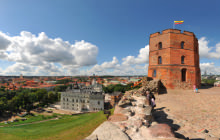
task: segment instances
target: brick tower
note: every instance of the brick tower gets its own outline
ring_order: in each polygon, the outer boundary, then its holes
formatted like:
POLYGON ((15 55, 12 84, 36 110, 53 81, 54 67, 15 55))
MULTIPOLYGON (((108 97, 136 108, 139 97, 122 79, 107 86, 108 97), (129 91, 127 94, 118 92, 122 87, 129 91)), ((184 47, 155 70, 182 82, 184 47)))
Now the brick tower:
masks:
POLYGON ((193 85, 200 86, 201 80, 200 70, 199 63, 199 54, 198 41, 194 34, 194 33, 186 31, 181 32, 181 30, 175 29, 167 29, 162 31, 162 33, 158 32, 150 35, 149 48, 149 58, 148 77, 152 77, 154 79, 160 79, 165 87, 169 89, 179 88, 186 89, 192 89, 193 85))

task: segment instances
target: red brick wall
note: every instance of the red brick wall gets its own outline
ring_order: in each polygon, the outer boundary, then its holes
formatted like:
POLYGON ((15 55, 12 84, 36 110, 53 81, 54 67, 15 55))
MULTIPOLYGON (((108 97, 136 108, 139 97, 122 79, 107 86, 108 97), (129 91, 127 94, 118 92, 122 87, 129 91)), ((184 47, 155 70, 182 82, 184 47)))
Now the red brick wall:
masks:
POLYGON ((162 31, 162 33, 158 32, 150 35, 149 61, 148 76, 149 77, 153 76, 153 71, 156 70, 156 77, 152 78, 158 79, 162 79, 161 80, 165 87, 170 88, 175 88, 192 89, 194 84, 195 85, 200 86, 201 79, 200 76, 198 45, 198 41, 194 34, 191 32, 184 31, 182 34, 180 30, 174 29, 169 29, 162 31), (186 81, 182 82, 182 74, 181 70, 186 68, 186 81), (161 56, 162 58, 162 64, 158 64, 158 57, 161 56), (184 64, 181 64, 181 56, 185 56, 184 64), (181 44, 182 40, 184 43, 184 49, 181 49, 181 44), (162 49, 159 49, 159 42, 162 42, 162 49))

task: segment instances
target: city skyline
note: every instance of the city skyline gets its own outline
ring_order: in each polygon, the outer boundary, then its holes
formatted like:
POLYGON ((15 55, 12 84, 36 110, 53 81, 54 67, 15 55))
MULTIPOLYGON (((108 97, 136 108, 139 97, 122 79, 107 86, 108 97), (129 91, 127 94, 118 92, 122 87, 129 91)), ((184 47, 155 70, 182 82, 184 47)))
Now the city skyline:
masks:
POLYGON ((123 0, 119 2, 117 1, 100 1, 96 0, 92 1, 60 1, 56 0, 52 1, 35 1, 31 2, 26 0, 18 1, 0 1, 0 15, 1 19, 0 26, 0 75, 34 75, 38 76, 81 75, 147 75, 149 54, 149 38, 150 34, 170 28, 173 28, 173 22, 176 20, 184 20, 183 24, 174 26, 177 29, 194 32, 199 41, 200 65, 202 75, 206 69, 207 73, 220 74, 220 38, 219 34, 220 14, 220 9, 218 9, 220 2, 216 0, 212 0, 208 2, 194 1, 187 0, 183 2, 175 1, 171 0, 167 1, 140 1, 136 2, 123 0))

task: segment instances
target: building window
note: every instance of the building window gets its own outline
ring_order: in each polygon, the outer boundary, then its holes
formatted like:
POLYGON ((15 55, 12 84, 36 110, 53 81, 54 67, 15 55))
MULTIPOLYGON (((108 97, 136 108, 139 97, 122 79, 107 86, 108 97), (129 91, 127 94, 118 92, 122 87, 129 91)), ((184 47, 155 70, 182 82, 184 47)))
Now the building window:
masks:
POLYGON ((72 102, 74 102, 74 99, 72 99, 72 102))
POLYGON ((162 42, 159 42, 158 46, 159 44, 159 49, 162 49, 162 42))
POLYGON ((76 99, 76 102, 78 102, 78 99, 76 99))
POLYGON ((153 73, 153 77, 156 77, 156 70, 154 70, 153 73))
POLYGON ((100 101, 98 101, 98 105, 100 105, 100 101))
POLYGON ((158 58, 158 64, 162 64, 162 57, 160 55, 158 58))
POLYGON ((182 40, 181 45, 181 49, 184 49, 184 42, 182 40))
POLYGON ((185 56, 181 56, 181 64, 184 64, 185 56))
POLYGON ((68 102, 68 97, 67 100, 68 102))
POLYGON ((185 82, 186 80, 186 69, 185 68, 181 70, 182 78, 182 82, 185 82))

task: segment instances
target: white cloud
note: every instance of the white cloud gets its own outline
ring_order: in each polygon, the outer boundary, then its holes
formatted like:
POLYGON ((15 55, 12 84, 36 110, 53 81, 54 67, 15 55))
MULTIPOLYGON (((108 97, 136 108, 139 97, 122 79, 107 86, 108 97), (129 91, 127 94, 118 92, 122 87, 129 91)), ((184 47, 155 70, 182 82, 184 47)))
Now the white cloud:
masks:
POLYGON ((8 36, 1 32, 0 33, 0 50, 5 50, 10 44, 11 43, 9 39, 8 40, 8 36))
POLYGON ((208 46, 209 41, 204 37, 201 37, 199 40, 199 53, 201 58, 212 58, 219 59, 220 57, 220 43, 216 44, 215 47, 212 47, 208 46))
POLYGON ((112 61, 110 62, 106 62, 102 63, 101 67, 108 69, 112 69, 118 67, 119 66, 119 62, 117 58, 114 56, 112 61))
POLYGON ((6 74, 11 74, 28 73, 31 75, 52 75, 77 74, 78 68, 86 66, 91 66, 97 63, 96 58, 98 54, 98 47, 90 43, 83 40, 77 41, 73 44, 69 43, 68 41, 64 41, 60 38, 53 39, 48 37, 44 32, 39 33, 37 36, 31 33, 26 31, 22 31, 19 36, 10 36, 0 31, 0 59, 15 62, 15 63, 7 68, 4 72, 6 74), (58 66, 54 64, 60 65, 58 66))
POLYGON ((19 36, 15 36, 11 37, 1 32, 0 35, 0 43, 4 44, 0 46, 5 51, 3 53, 1 50, 0 54, 1 58, 3 58, 9 61, 17 62, 27 64, 39 66, 46 63, 59 63, 62 65, 74 65, 79 67, 93 65, 97 63, 96 59, 98 52, 98 48, 94 45, 83 40, 81 41, 76 41, 75 44, 71 44, 67 41, 63 41, 61 38, 57 38, 53 39, 48 37, 44 32, 39 33, 39 34, 40 35, 36 36, 30 32, 22 31, 19 36))
POLYGON ((204 74, 205 70, 207 74, 211 74, 209 73, 216 74, 220 74, 220 66, 216 66, 215 63, 211 62, 212 63, 200 63, 201 74, 204 74))
POLYGON ((27 64, 20 63, 16 63, 8 67, 7 68, 7 69, 3 71, 4 74, 11 75, 18 75, 22 73, 22 74, 26 74, 28 75, 35 71, 33 67, 27 64))
POLYGON ((21 75, 19 74, 28 75, 32 75, 43 76, 47 75, 50 76, 63 75, 65 74, 65 70, 61 67, 59 67, 52 63, 48 63, 41 66, 34 66, 27 64, 17 62, 17 63, 14 64, 8 67, 4 70, 2 72, 3 74, 10 75, 21 75))
POLYGON ((121 64, 126 65, 143 64, 146 64, 149 60, 149 45, 148 45, 146 46, 144 47, 146 48, 141 48, 139 51, 139 53, 137 57, 133 56, 128 56, 122 59, 123 61, 124 62, 121 64))
POLYGON ((144 64, 133 64, 135 63, 129 64, 130 63, 124 64, 120 64, 117 58, 115 57, 113 57, 112 61, 108 62, 105 62, 100 65, 97 64, 90 69, 86 71, 84 71, 80 74, 86 74, 90 75, 94 74, 101 75, 146 75, 147 73, 147 68, 148 64, 142 65, 144 64))

